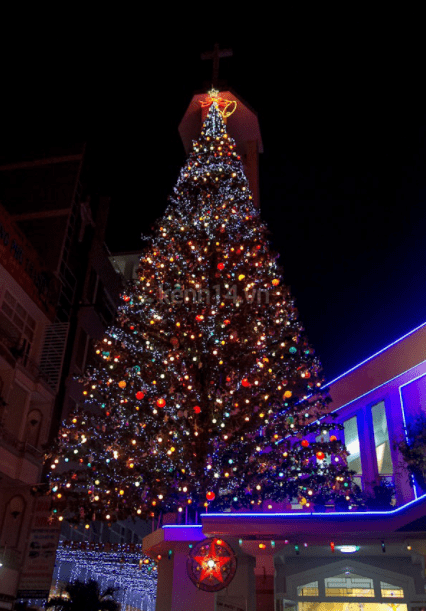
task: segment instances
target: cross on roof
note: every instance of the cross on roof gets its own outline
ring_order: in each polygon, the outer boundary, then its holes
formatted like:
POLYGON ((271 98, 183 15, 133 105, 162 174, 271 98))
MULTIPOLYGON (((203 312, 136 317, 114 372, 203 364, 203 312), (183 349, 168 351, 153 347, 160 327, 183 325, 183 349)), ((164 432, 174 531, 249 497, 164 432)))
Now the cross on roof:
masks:
POLYGON ((201 53, 201 60, 213 60, 212 86, 216 87, 218 82, 219 68, 219 62, 220 58, 229 57, 233 55, 232 49, 219 49, 219 43, 215 43, 213 51, 201 53))

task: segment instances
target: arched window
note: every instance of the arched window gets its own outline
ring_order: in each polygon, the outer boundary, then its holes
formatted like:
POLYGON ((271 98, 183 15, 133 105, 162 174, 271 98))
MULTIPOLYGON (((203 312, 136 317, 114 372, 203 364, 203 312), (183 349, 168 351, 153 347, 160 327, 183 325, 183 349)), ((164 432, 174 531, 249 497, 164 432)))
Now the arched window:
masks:
POLYGON ((36 448, 39 442, 39 438, 42 421, 42 413, 38 409, 34 409, 29 412, 27 418, 25 434, 25 442, 30 445, 36 448))
POLYGON ((407 611, 409 602, 414 591, 414 584, 412 578, 408 575, 394 573, 375 566, 351 560, 351 562, 341 561, 319 567, 314 571, 308 571, 287 577, 287 592, 277 596, 278 609, 291 608, 298 611, 407 611))
POLYGON ((25 513, 26 503, 23 497, 18 495, 10 499, 6 506, 3 521, 1 536, 1 546, 14 548, 19 546, 20 538, 22 531, 22 525, 25 513))

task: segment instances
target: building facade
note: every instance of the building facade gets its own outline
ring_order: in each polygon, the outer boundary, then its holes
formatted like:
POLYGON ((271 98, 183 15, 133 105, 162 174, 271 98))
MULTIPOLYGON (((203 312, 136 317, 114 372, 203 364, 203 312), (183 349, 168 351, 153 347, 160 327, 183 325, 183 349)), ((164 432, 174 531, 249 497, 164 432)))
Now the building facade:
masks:
MULTIPOLYGON (((288 608, 298 611, 406 611, 426 608, 425 579, 426 532, 426 490, 411 478, 399 448, 400 443, 408 438, 410 427, 421 414, 426 415, 426 322, 329 383, 331 402, 326 419, 333 419, 339 426, 334 434, 345 443, 349 453, 348 462, 359 488, 359 502, 344 507, 291 503, 285 507, 269 503, 261 508, 261 513, 226 512, 219 514, 206 513, 200 517, 201 524, 165 524, 144 539, 144 552, 153 558, 160 558, 158 568, 157 611, 282 611, 288 608), (189 576, 192 550, 204 540, 217 542, 217 546, 224 542, 230 545, 236 558, 236 572, 227 587, 214 592, 204 591, 200 583, 194 585, 189 576)), ((230 92, 220 92, 223 105, 238 101, 236 111, 228 118, 228 130, 236 140, 251 187, 258 202, 258 154, 263 149, 256 116, 247 105, 230 92)), ((203 103, 206 93, 194 96, 179 129, 186 150, 199 132, 203 116, 203 103)), ((206 561, 214 564, 221 561, 206 556, 206 561)))
POLYGON ((0 453, 0 563, 0 608, 12 608, 16 595, 22 607, 38 604, 49 592, 59 534, 51 525, 49 500, 40 496, 43 492, 43 455, 56 436, 62 418, 81 398, 81 386, 74 379, 85 370, 91 340, 100 338, 114 317, 122 281, 111 265, 104 239, 110 200, 100 197, 87 197, 84 187, 84 145, 42 155, 25 154, 0 166, 0 199, 2 203, 0 233, 0 453))
POLYGON ((44 445, 48 441, 56 394, 56 384, 42 368, 41 363, 44 351, 44 336, 54 321, 57 290, 54 280, 43 265, 37 253, 3 207, 0 207, 0 442, 0 564, 0 608, 11 609, 22 578, 26 551, 29 544, 29 534, 33 525, 36 500, 34 494, 42 480, 44 445))
POLYGON ((350 453, 348 461, 361 488, 374 502, 370 510, 353 507, 340 512, 333 507, 309 507, 297 505, 286 507, 262 507, 262 513, 202 514, 200 525, 166 525, 144 539, 144 552, 154 557, 160 555, 157 611, 231 610, 236 611, 282 611, 287 608, 303 611, 406 611, 426 608, 425 575, 426 533, 426 492, 411 478, 398 448, 419 416, 426 414, 426 327, 425 323, 332 381, 329 386, 332 399, 330 416, 343 427, 340 434, 350 453), (215 594, 202 591, 194 586, 187 575, 187 560, 192 547, 204 539, 218 537, 229 543, 237 556, 237 571, 229 586, 215 594), (394 489, 388 508, 374 507, 375 493, 381 484, 394 489))

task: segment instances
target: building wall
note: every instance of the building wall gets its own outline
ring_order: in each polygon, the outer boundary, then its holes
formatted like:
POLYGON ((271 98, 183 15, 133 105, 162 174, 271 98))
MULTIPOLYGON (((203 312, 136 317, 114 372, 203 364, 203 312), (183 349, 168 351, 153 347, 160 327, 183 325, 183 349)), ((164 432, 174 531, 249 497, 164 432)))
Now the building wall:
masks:
MULTIPOLYGON (((406 427, 422 414, 426 414, 426 364, 424 348, 426 337, 426 325, 422 325, 393 344, 368 359, 352 370, 342 375, 330 384, 330 393, 332 400, 330 407, 338 423, 345 425, 345 429, 340 435, 347 445, 349 451, 354 450, 356 455, 360 454, 360 461, 356 461, 355 468, 360 471, 358 479, 364 490, 369 491, 382 479, 390 481, 395 487, 396 504, 400 505, 413 499, 422 492, 412 485, 397 445, 406 438, 406 427), (354 441, 353 426, 348 426, 350 419, 356 419, 358 434, 356 440, 360 447, 354 441), (377 418, 379 412, 383 413, 381 421, 377 418), (387 446, 384 452, 383 443, 387 446)), ((354 459, 353 452, 349 457, 349 464, 354 459)))
MULTIPOLYGON (((0 166, 0 197, 4 207, 0 207, 0 395, 0 490, 0 553, 7 545, 4 566, 0 571, 0 607, 3 597, 16 595, 17 590, 29 589, 20 585, 28 560, 36 519, 45 524, 47 514, 39 518, 33 513, 35 500, 33 486, 42 481, 43 445, 50 445, 55 438, 62 418, 81 399, 81 387, 73 379, 84 371, 91 351, 91 341, 101 337, 105 329, 113 320, 121 287, 121 278, 114 270, 109 260, 110 254, 104 242, 109 200, 98 197, 90 198, 83 195, 84 145, 74 150, 62 151, 50 156, 28 158, 0 166), (15 328, 20 315, 26 317, 19 330, 15 328), (18 527, 20 534, 18 539, 14 533, 18 527)), ((35 578, 33 590, 43 588, 35 578)))
POLYGON ((4 605, 11 605, 17 590, 25 556, 28 535, 32 522, 35 500, 33 486, 41 482, 44 455, 43 446, 47 443, 56 392, 40 368, 44 334, 51 322, 44 307, 22 288, 22 284, 0 262, 0 557, 4 566, 0 569, 0 593, 4 605))

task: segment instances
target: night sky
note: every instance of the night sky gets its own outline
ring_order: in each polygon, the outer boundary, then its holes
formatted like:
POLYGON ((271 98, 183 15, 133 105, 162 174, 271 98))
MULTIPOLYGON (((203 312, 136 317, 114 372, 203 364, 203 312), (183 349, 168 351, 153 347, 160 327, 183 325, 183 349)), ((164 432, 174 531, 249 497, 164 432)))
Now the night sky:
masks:
MULTIPOLYGON (((265 153, 261 157, 261 214, 270 228, 272 245, 280 254, 286 283, 290 285, 310 341, 322 362, 329 380, 426 320, 426 143, 423 51, 409 31, 379 22, 348 28, 346 20, 340 28, 291 20, 275 33, 263 29, 263 42, 252 22, 250 29, 228 27, 226 36, 177 29, 172 36, 158 31, 158 40, 151 43, 142 34, 117 37, 111 27, 97 31, 96 44, 88 45, 89 31, 64 49, 41 43, 19 65, 19 86, 2 89, 6 94, 5 131, 0 152, 23 146, 86 141, 91 191, 112 195, 108 244, 112 252, 140 249, 140 233, 149 233, 152 222, 162 214, 185 157, 177 128, 193 94, 209 85, 211 63, 200 61, 200 52, 212 49, 214 42, 234 49, 234 56, 221 62, 220 77, 258 112, 265 153)), ((9 66, 6 81, 16 74, 15 66, 9 66)))

